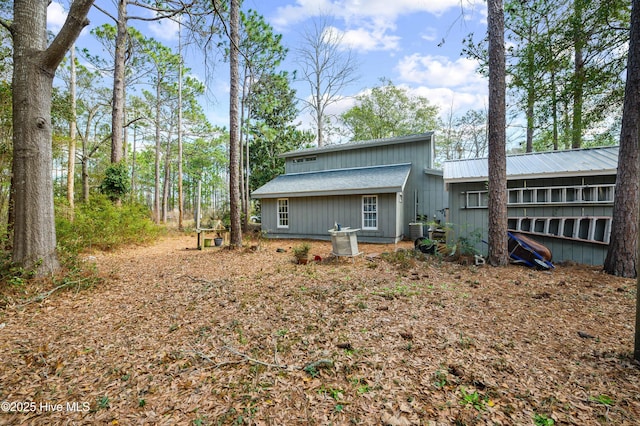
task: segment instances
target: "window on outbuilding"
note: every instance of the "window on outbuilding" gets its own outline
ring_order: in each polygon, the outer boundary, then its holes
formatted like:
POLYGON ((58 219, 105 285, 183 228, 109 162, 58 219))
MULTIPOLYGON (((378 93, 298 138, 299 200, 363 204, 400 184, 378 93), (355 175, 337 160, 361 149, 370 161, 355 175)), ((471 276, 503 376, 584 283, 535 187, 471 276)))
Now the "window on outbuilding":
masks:
POLYGON ((370 196, 363 196, 362 201, 362 228, 369 230, 377 230, 378 226, 377 205, 378 197, 374 195, 373 196, 369 195, 370 196))
POLYGON ((289 228, 289 200, 285 198, 286 199, 278 199, 277 202, 278 215, 278 219, 277 228, 289 228))

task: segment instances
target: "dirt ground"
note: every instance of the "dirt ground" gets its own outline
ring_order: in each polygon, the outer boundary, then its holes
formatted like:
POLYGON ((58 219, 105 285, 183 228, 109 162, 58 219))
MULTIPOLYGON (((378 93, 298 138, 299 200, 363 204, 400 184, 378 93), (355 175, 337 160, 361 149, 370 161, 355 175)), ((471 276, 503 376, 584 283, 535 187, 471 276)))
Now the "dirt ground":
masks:
POLYGON ((553 271, 538 271, 515 265, 503 268, 455 264, 435 258, 415 259, 410 242, 389 246, 361 244, 362 257, 330 259, 331 243, 312 241, 311 253, 323 259, 306 265, 293 264, 291 250, 299 241, 267 241, 237 251, 215 248, 195 251, 196 235, 166 237, 154 246, 126 248, 112 253, 92 253, 85 261, 95 263, 104 280, 98 285, 78 291, 61 290, 38 302, 10 298, 0 310, 0 424, 220 425, 243 424, 270 425, 455 425, 600 425, 640 425, 640 366, 632 360, 636 289, 634 280, 612 277, 588 266, 557 266, 553 271))

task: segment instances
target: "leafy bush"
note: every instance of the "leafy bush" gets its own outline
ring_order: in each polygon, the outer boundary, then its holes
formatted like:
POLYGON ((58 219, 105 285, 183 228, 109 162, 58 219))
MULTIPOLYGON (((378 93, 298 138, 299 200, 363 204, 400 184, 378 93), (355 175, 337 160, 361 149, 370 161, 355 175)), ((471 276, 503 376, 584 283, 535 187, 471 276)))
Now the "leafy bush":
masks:
POLYGON ((124 160, 118 163, 109 165, 105 172, 105 177, 100 186, 100 191, 112 200, 120 199, 129 192, 130 188, 129 172, 124 160))
POLYGON ((412 250, 405 250, 401 249, 393 252, 388 252, 382 253, 381 258, 390 263, 395 265, 398 270, 405 271, 409 270, 415 267, 417 263, 416 260, 416 252, 412 250))
POLYGON ((307 257, 309 252, 311 248, 311 246, 308 242, 304 242, 292 248, 292 249, 294 256, 298 258, 303 257, 307 257))
POLYGON ((61 212, 65 211, 64 200, 56 200, 56 230, 59 249, 64 252, 76 253, 84 249, 93 248, 108 250, 124 244, 143 243, 153 240, 161 234, 163 229, 152 222, 150 218, 150 213, 147 207, 137 203, 124 203, 120 206, 115 206, 106 195, 99 195, 92 197, 88 203, 78 204, 74 213, 74 218, 73 222, 61 212))
POLYGON ((481 254, 479 248, 482 242, 482 233, 480 229, 476 229, 465 236, 459 237, 457 244, 459 248, 460 254, 473 256, 474 255, 481 254))
MULTIPOLYGON (((58 258, 65 272, 51 278, 52 289, 45 293, 35 296, 29 300, 39 300, 62 288, 72 288, 77 290, 90 287, 101 281, 91 264, 82 261, 79 255, 83 250, 88 248, 111 249, 121 245, 135 243, 143 243, 156 239, 164 230, 150 221, 150 213, 147 207, 139 204, 125 204, 121 206, 115 206, 106 195, 99 195, 92 198, 89 203, 81 204, 75 209, 73 223, 70 219, 72 213, 65 199, 56 199, 56 229, 58 244, 58 258)), ((6 249, 6 237, 0 237, 0 307, 13 297, 25 297, 30 295, 30 286, 25 286, 34 276, 32 272, 12 263, 10 250, 6 249)), ((34 291, 41 287, 33 286, 34 291)))

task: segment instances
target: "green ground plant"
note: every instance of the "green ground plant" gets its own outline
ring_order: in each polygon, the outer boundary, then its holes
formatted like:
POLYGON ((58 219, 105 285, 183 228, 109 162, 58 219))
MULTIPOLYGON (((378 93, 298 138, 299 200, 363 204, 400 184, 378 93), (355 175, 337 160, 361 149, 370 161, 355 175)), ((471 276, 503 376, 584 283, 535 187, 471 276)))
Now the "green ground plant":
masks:
POLYGON ((590 401, 598 403, 607 406, 612 406, 614 405, 614 401, 610 396, 603 394, 601 394, 595 397, 590 397, 590 401))
POLYGON ((444 388, 448 383, 446 372, 440 369, 433 374, 434 386, 438 389, 444 389, 444 388))
POLYGON ((326 387, 323 385, 316 391, 320 394, 323 395, 327 395, 334 399, 336 401, 338 401, 342 399, 344 395, 344 391, 338 388, 326 387))
POLYGON ((546 416, 547 415, 539 414, 535 414, 533 419, 536 426, 553 426, 555 423, 553 419, 546 416))
POLYGON ((297 245, 292 248, 292 252, 298 263, 306 263, 308 259, 311 246, 308 242, 303 242, 297 245))
POLYGON ((164 233, 163 229, 151 221, 149 209, 145 206, 137 203, 124 203, 120 206, 116 206, 105 195, 95 195, 87 203, 79 204, 75 210, 73 221, 64 214, 66 200, 56 200, 56 231, 59 249, 71 253, 77 253, 83 250, 95 248, 102 250, 109 250, 127 244, 143 244, 154 240, 164 233))
MULTIPOLYGON (((94 286, 102 281, 96 271, 94 263, 86 261, 82 254, 91 249, 109 250, 127 244, 141 244, 151 242, 163 234, 164 230, 151 221, 148 208, 140 204, 124 203, 117 207, 106 195, 95 195, 86 203, 79 204, 72 215, 65 199, 56 199, 56 230, 58 258, 62 267, 62 273, 51 276, 51 289, 44 293, 28 298, 28 302, 40 301, 61 289, 80 290, 94 286)), ((11 262, 11 252, 5 249, 0 251, 0 282, 5 283, 10 287, 0 287, 0 291, 8 289, 5 294, 21 293, 22 297, 29 296, 28 282, 34 278, 33 272, 27 271, 11 262)), ((0 241, 0 247, 7 247, 6 241, 0 241)))
POLYGON ((392 252, 382 253, 381 258, 387 262, 394 265, 398 270, 402 271, 406 271, 411 269, 416 266, 416 252, 409 250, 397 250, 399 251, 392 252))
POLYGON ((460 236, 456 244, 461 255, 473 256, 474 255, 480 254, 478 247, 481 247, 482 239, 482 233, 480 229, 476 229, 465 236, 460 236))
POLYGON ((484 411, 486 408, 486 399, 476 391, 468 392, 465 388, 461 388, 460 393, 461 391, 461 396, 460 405, 470 405, 474 408, 479 411, 484 411))

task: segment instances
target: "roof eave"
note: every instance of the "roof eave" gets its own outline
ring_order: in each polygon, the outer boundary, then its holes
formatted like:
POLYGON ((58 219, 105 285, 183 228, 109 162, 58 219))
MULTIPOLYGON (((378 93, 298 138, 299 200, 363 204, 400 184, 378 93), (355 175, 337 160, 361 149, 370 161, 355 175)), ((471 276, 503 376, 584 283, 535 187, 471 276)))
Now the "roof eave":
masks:
MULTIPOLYGON (((597 175, 617 175, 617 169, 606 169, 604 170, 583 171, 577 172, 567 172, 545 173, 531 174, 507 175, 507 180, 530 179, 550 178, 551 179, 556 178, 579 177, 593 176, 597 171, 597 175)), ((489 176, 478 176, 474 177, 454 178, 444 178, 444 183, 456 183, 477 182, 486 181, 489 176)))
POLYGON ((351 195, 379 194, 390 193, 395 193, 402 192, 404 187, 404 183, 402 187, 394 186, 395 187, 368 188, 344 190, 309 191, 289 192, 254 194, 251 195, 252 198, 260 199, 287 198, 317 197, 324 196, 351 195))
POLYGON ((332 145, 326 145, 322 147, 316 147, 286 152, 278 155, 281 158, 288 158, 311 155, 313 154, 365 148, 388 145, 417 142, 427 139, 432 140, 434 132, 427 132, 417 135, 404 136, 395 138, 378 139, 367 141, 358 141, 354 143, 348 143, 332 145))

